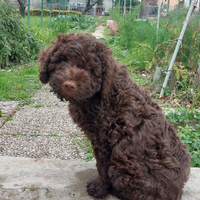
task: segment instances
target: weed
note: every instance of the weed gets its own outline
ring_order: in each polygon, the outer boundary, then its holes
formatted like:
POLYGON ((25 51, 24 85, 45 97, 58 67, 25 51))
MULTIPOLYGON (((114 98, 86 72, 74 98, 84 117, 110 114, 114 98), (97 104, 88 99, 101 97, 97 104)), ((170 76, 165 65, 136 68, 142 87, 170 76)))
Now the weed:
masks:
POLYGON ((13 119, 13 116, 8 116, 2 119, 6 120, 4 121, 9 121, 13 119))
POLYGON ((78 145, 83 148, 84 148, 86 152, 85 154, 86 158, 86 162, 91 161, 93 158, 93 152, 92 147, 90 141, 86 138, 85 137, 80 139, 76 139, 76 136, 75 135, 71 135, 75 138, 72 140, 72 144, 77 145, 78 145))
POLYGON ((171 92, 168 85, 167 87, 163 88, 164 92, 164 96, 170 96, 171 94, 171 92))
POLYGON ((191 154, 192 157, 191 162, 191 166, 194 167, 200 167, 200 124, 199 126, 200 120, 200 111, 195 110, 191 109, 176 109, 175 112, 173 111, 168 112, 165 116, 166 116, 166 118, 171 120, 175 125, 178 129, 178 134, 181 138, 183 142, 183 143, 188 145, 188 149, 191 154))
POLYGON ((55 133, 50 133, 52 134, 50 135, 55 137, 59 135, 55 133))
POLYGON ((37 104, 39 105, 34 105, 35 108, 40 108, 45 106, 43 105, 37 104))
POLYGON ((191 167, 200 167, 200 126, 197 131, 191 126, 186 125, 185 127, 179 126, 178 127, 178 134, 181 138, 184 144, 187 144, 189 149, 188 149, 191 154, 191 167))
POLYGON ((37 137, 41 135, 37 133, 33 133, 33 134, 28 135, 32 137, 37 137))
POLYGON ((16 136, 26 136, 26 134, 18 133, 13 133, 9 135, 16 136))

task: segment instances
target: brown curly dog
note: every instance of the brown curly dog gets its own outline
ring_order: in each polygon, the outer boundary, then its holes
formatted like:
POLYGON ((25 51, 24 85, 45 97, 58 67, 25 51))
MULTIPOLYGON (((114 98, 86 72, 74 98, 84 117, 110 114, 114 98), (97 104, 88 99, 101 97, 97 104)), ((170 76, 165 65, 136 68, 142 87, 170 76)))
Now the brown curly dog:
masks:
POLYGON ((180 200, 183 192, 183 187, 188 178, 190 170, 189 164, 190 160, 190 156, 185 147, 173 128, 172 123, 166 120, 159 105, 153 101, 149 94, 138 86, 131 78, 128 73, 126 66, 120 64, 113 59, 112 52, 108 47, 105 42, 98 40, 89 34, 58 34, 57 39, 53 41, 49 47, 41 52, 39 60, 40 64, 40 79, 42 83, 49 83, 53 91, 60 99, 69 101, 69 106, 70 114, 74 121, 84 132, 91 142, 96 160, 96 164, 99 176, 94 180, 88 182, 87 187, 88 194, 96 198, 104 198, 109 192, 123 200, 180 200))

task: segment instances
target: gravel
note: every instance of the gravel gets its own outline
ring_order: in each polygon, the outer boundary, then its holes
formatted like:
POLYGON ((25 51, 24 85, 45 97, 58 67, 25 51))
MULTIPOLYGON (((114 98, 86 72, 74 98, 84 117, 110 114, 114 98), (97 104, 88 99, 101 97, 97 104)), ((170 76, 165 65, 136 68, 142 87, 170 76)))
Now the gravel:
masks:
MULTIPOLYGON (((84 135, 81 131, 73 122, 69 114, 68 106, 68 102, 61 102, 54 94, 50 92, 50 88, 49 85, 44 85, 40 91, 32 98, 33 102, 29 105, 27 105, 20 109, 14 114, 12 119, 8 121, 5 121, 0 129, 0 156, 7 156, 39 158, 59 159, 76 160, 85 160, 85 148, 81 145, 84 139, 84 135)), ((3 114, 10 113, 16 110, 18 103, 16 102, 1 102, 0 106, 1 105, 6 105, 2 110, 3 114), (13 106, 9 107, 8 104, 13 106)))

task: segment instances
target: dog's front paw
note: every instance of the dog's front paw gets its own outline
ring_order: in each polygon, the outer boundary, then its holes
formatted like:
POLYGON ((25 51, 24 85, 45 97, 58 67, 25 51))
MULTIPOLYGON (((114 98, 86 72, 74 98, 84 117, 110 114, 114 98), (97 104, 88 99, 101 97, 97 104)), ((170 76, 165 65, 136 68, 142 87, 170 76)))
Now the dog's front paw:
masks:
POLYGON ((108 185, 101 180, 100 177, 97 177, 97 178, 93 180, 88 182, 86 188, 87 186, 87 190, 88 194, 96 198, 101 198, 105 197, 108 193, 108 187, 109 189, 108 185))

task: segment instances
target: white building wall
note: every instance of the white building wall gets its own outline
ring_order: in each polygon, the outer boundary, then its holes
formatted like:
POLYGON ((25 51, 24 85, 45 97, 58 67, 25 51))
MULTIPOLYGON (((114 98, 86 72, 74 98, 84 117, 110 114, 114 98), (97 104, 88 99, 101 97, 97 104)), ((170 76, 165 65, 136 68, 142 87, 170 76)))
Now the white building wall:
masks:
POLYGON ((184 5, 185 7, 189 7, 189 0, 184 0, 184 5))
POLYGON ((112 0, 104 0, 105 8, 106 13, 108 10, 112 8, 112 0))
POLYGON ((85 0, 70 0, 69 3, 85 3, 85 0))

